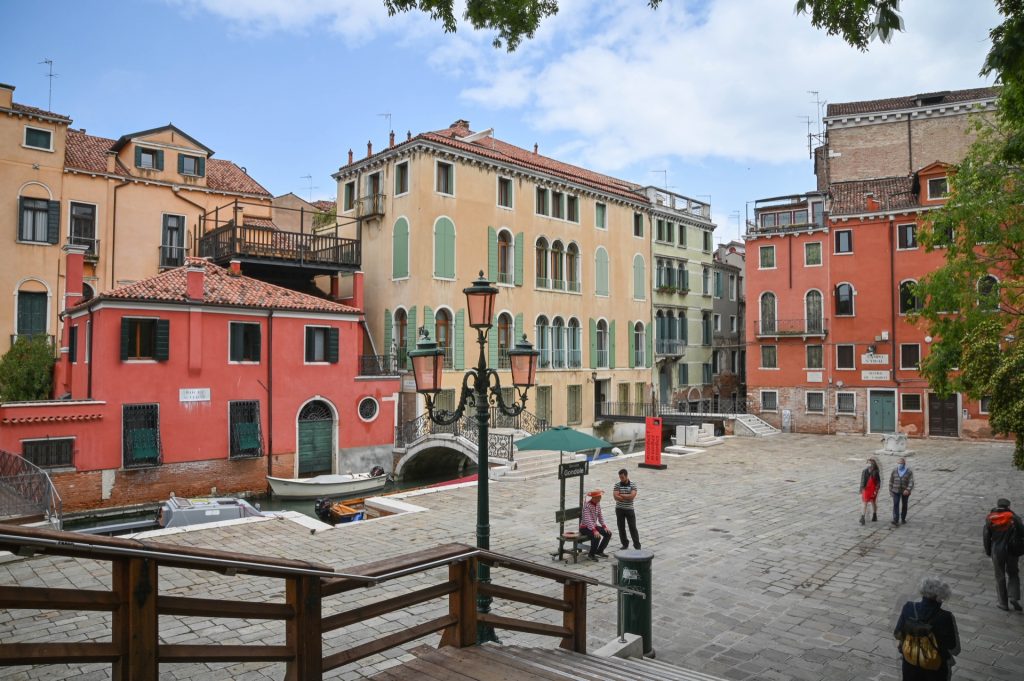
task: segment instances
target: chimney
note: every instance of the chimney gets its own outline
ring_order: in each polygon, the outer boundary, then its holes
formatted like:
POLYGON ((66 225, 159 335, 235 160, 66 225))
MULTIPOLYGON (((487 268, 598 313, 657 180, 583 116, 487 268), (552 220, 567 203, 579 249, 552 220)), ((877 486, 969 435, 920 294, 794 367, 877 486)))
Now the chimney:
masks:
POLYGON ((62 248, 66 255, 65 293, 64 308, 66 310, 71 308, 83 301, 83 283, 84 255, 88 247, 85 245, 65 244, 62 248))
POLYGON ((372 141, 368 141, 367 146, 367 157, 373 156, 372 155, 372 141))
POLYGON ((353 150, 350 148, 348 151, 348 163, 350 166, 353 162, 354 158, 353 150))
POLYGON ((15 86, 3 83, 0 83, 0 108, 11 109, 13 106, 13 93, 15 89, 15 86))
POLYGON ((411 140, 412 136, 411 134, 411 130, 410 130, 408 131, 407 132, 407 141, 411 140))
POLYGON ((106 159, 106 169, 108 173, 114 173, 116 168, 116 162, 117 156, 116 152, 107 152, 106 159))
POLYGON ((395 143, 395 134, 393 130, 389 132, 389 148, 394 147, 395 143))
POLYGON ((536 143, 535 142, 533 151, 534 155, 537 155, 538 153, 538 144, 536 143))
POLYGON ((229 262, 229 271, 232 275, 239 276, 241 275, 241 264, 240 260, 234 259, 229 262))
POLYGON ((879 201, 875 197, 873 193, 865 194, 866 203, 866 207, 867 211, 872 212, 880 210, 881 205, 879 201))
POLYGON ((470 124, 468 120, 463 119, 459 119, 452 123, 451 128, 464 128, 468 131, 470 128, 470 124))
POLYGON ((205 264, 196 264, 194 261, 189 263, 186 269, 186 296, 189 301, 194 302, 201 302, 204 298, 205 264))

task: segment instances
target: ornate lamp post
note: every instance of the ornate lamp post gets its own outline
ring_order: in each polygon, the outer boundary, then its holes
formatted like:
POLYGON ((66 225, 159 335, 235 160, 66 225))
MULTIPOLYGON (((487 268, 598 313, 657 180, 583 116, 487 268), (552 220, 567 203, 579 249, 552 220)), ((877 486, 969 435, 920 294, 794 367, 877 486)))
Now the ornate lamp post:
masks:
MULTIPOLYGON (((419 331, 421 338, 416 349, 410 353, 417 392, 424 396, 430 420, 439 425, 450 425, 462 418, 467 406, 475 406, 478 442, 477 548, 489 550, 490 526, 489 518, 488 461, 489 406, 494 403, 506 416, 517 416, 525 409, 528 389, 534 385, 539 353, 524 337, 509 352, 513 384, 519 397, 507 405, 502 397, 500 380, 496 370, 487 367, 486 354, 487 333, 492 326, 494 303, 498 290, 485 278, 481 270, 479 277, 464 292, 467 298, 470 325, 478 334, 479 355, 477 365, 464 374, 459 401, 453 411, 435 408, 434 400, 441 387, 444 350, 430 340, 428 330, 422 326, 419 331)), ((497 640, 492 627, 483 624, 478 626, 478 642, 497 640)), ((479 613, 489 613, 492 597, 478 594, 477 607, 479 613)), ((482 584, 490 583, 489 566, 480 562, 478 569, 478 582, 482 584)))

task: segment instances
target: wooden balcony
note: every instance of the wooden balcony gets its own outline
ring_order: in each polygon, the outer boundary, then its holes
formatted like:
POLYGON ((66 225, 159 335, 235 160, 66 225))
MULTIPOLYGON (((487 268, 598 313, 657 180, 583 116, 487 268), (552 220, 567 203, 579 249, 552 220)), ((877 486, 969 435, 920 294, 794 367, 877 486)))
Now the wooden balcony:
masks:
POLYGON ((361 197, 357 201, 357 216, 362 219, 374 217, 383 217, 385 210, 385 195, 381 193, 376 193, 361 197))
POLYGON ((322 272, 353 271, 359 269, 361 262, 361 243, 357 240, 328 235, 290 232, 264 226, 238 225, 231 222, 206 233, 200 237, 197 251, 199 256, 211 258, 216 264, 225 265, 234 260, 263 265, 302 268, 322 272))

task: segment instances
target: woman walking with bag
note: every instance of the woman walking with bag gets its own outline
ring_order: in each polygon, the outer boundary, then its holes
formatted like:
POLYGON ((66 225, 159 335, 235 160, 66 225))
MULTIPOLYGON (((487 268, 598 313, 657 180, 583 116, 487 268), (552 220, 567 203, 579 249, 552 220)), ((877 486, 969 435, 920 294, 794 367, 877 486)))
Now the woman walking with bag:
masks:
POLYGON ((862 472, 860 486, 860 492, 863 504, 862 513, 859 521, 861 525, 865 525, 865 518, 868 506, 872 505, 872 521, 877 521, 877 497, 881 484, 881 475, 879 465, 875 457, 868 458, 868 465, 862 472))
POLYGON ((928 577, 923 580, 920 587, 921 601, 909 601, 904 604, 893 634, 899 640, 898 649, 901 653, 902 681, 946 681, 951 678, 951 669, 961 649, 957 625, 951 612, 942 608, 942 603, 951 596, 951 588, 936 577, 928 577))

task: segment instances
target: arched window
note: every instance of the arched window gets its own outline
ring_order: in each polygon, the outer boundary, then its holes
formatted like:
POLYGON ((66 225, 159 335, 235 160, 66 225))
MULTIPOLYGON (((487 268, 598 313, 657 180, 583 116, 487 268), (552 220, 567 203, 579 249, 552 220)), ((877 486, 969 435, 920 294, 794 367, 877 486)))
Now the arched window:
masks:
POLYGON ((823 300, 821 292, 816 290, 809 290, 805 297, 805 316, 806 314, 805 328, 807 333, 822 333, 824 328, 823 311, 823 300))
POLYGON ((536 288, 550 288, 548 273, 549 272, 548 265, 548 242, 543 237, 536 240, 536 288))
POLYGON ((566 365, 565 351, 566 347, 565 336, 565 325, 564 320, 560 317, 555 317, 552 322, 551 333, 552 359, 552 366, 556 368, 564 368, 566 365))
POLYGON ((407 220, 403 217, 396 220, 393 230, 393 237, 392 252, 393 264, 392 279, 408 278, 409 274, 409 225, 407 220))
POLYGON ((453 368, 452 337, 452 320, 451 315, 447 310, 442 308, 437 311, 435 315, 435 339, 439 347, 443 349, 444 353, 444 368, 453 368))
POLYGON ((565 290, 564 265, 564 247, 561 241, 556 241, 552 242, 551 253, 551 275, 553 288, 560 290, 565 290))
POLYGON ((500 231, 497 237, 498 253, 498 283, 509 284, 513 284, 514 270, 514 242, 511 234, 507 231, 500 231))
POLYGON ((599 320, 596 325, 596 337, 595 341, 597 354, 597 366, 600 368, 609 368, 608 337, 608 326, 606 320, 599 320))
POLYGON ((636 254, 633 261, 633 298, 636 300, 646 300, 646 284, 645 263, 642 255, 636 254))
POLYGON ((17 293, 16 310, 16 323, 15 332, 17 336, 26 336, 31 337, 48 334, 48 317, 49 289, 42 281, 30 279, 20 283, 17 293))
POLYGON ((546 368, 551 365, 551 349, 549 335, 549 326, 547 316, 542 315, 537 318, 536 325, 536 334, 537 348, 540 352, 539 363, 539 367, 546 368))
POLYGON ((498 318, 497 330, 498 354, 498 369, 510 369, 510 364, 509 351, 513 346, 513 321, 511 316, 507 313, 501 313, 498 318))
POLYGON ((438 278, 454 279, 456 268, 455 262, 456 252, 455 241, 456 235, 454 222, 443 216, 435 222, 434 231, 434 276, 438 278))
POLYGON ((397 361, 400 367, 404 367, 406 364, 408 348, 408 318, 407 313, 404 309, 398 308, 394 314, 393 333, 394 344, 396 349, 397 361))
POLYGON ((582 365, 582 352, 581 348, 582 344, 581 329, 579 321, 575 318, 570 318, 567 329, 567 344, 568 352, 567 363, 569 368, 580 368, 582 365))
POLYGON ((570 243, 566 251, 566 268, 567 290, 574 292, 580 292, 581 288, 580 283, 580 264, 579 260, 580 256, 578 246, 574 243, 570 243))
POLYGON ((977 287, 978 289, 978 300, 979 306, 983 309, 993 310, 997 308, 999 303, 999 282, 993 275, 985 275, 979 279, 977 287))
POLYGON ((95 290, 91 284, 83 282, 82 298, 82 302, 86 302, 93 299, 95 296, 95 290))
POLYGON ((766 292, 762 294, 760 301, 760 326, 761 334, 772 334, 776 333, 777 327, 776 304, 776 297, 774 293, 766 292))
POLYGON ((835 291, 835 314, 838 316, 854 316, 854 290, 851 284, 843 283, 836 286, 835 291))
POLYGON ((912 280, 907 280, 900 283, 899 290, 899 309, 901 314, 905 314, 922 308, 922 302, 915 293, 915 288, 916 282, 912 280))
POLYGON ((609 257, 607 252, 603 247, 599 247, 596 252, 595 259, 595 291, 597 295, 605 296, 609 295, 609 257))
POLYGON ((634 326, 633 341, 633 348, 634 362, 636 367, 643 367, 647 365, 645 353, 646 345, 646 336, 644 324, 638 321, 634 326))

